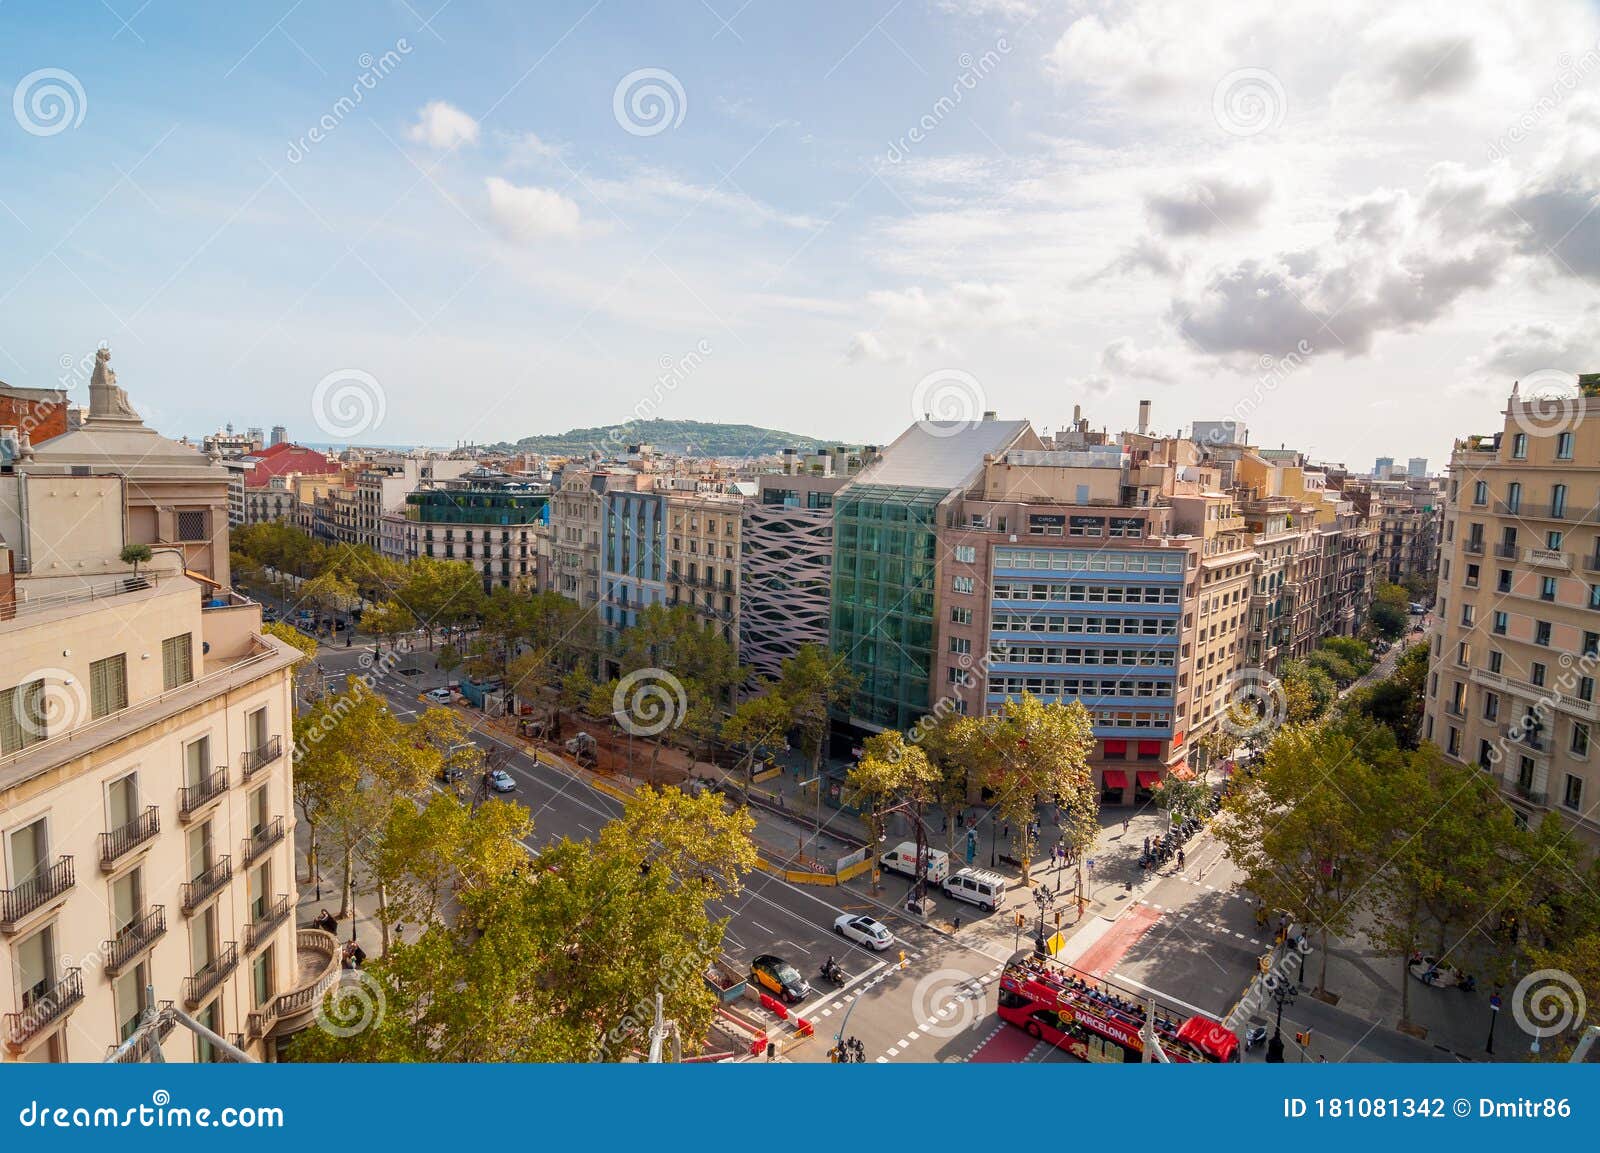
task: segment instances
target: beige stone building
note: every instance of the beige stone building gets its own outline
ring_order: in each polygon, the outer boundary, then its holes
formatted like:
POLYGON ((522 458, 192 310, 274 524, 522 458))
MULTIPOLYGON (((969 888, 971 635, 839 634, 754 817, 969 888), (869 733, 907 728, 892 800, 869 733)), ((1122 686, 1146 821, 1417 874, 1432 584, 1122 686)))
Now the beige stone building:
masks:
POLYGON ((667 517, 666 547, 668 604, 684 604, 692 607, 704 625, 736 646, 739 634, 740 536, 745 499, 740 495, 726 492, 669 488, 666 495, 667 517))
POLYGON ((1600 727, 1595 688, 1600 671, 1600 464, 1600 399, 1574 399, 1556 416, 1522 401, 1513 391, 1501 432, 1459 440, 1452 456, 1445 507, 1438 590, 1432 626, 1424 734, 1454 759, 1484 768, 1525 822, 1558 812, 1591 844, 1600 843, 1600 755, 1595 744, 1600 727))

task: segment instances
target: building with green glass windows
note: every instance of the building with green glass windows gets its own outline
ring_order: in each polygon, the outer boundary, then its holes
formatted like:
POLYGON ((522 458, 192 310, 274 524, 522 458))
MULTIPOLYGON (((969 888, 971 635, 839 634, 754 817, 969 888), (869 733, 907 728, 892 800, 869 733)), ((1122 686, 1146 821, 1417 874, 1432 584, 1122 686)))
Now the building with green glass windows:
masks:
POLYGON ((999 421, 987 413, 982 421, 922 421, 910 427, 834 499, 831 644, 860 679, 844 732, 852 742, 884 728, 907 729, 931 708, 938 602, 940 508, 955 503, 980 473, 986 456, 1014 447, 1038 447, 1038 438, 1027 421, 999 421))

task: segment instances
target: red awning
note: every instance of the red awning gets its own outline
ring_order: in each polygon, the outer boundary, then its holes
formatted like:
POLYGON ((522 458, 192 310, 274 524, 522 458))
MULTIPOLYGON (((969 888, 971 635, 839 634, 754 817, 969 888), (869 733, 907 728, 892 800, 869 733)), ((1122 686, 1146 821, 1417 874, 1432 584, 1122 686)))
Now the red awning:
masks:
POLYGON ((1127 746, 1128 742, 1125 740, 1106 740, 1104 743, 1106 757, 1125 757, 1127 752, 1127 746))
POLYGON ((1103 778, 1105 788, 1121 790, 1127 788, 1127 781, 1126 774, 1120 770, 1104 770, 1103 778))
POLYGON ((1161 773, 1153 771, 1138 771, 1136 777, 1138 785, 1142 788, 1153 789, 1159 786, 1161 781, 1161 773))
POLYGON ((1161 741, 1146 741, 1142 740, 1138 742, 1138 755, 1143 756, 1160 756, 1161 752, 1161 741))
POLYGON ((1170 768, 1171 775, 1182 781, 1191 781, 1195 779, 1196 775, 1193 769, 1189 767, 1185 760, 1170 768))

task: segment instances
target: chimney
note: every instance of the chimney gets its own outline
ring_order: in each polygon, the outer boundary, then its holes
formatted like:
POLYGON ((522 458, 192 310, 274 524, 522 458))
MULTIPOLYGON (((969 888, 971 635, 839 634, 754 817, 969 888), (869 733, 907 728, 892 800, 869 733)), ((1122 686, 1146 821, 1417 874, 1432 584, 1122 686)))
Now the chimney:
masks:
POLYGON ((985 422, 994 422, 997 418, 996 410, 985 410, 981 419, 985 422))
POLYGON ((1148 399, 1139 401, 1137 431, 1140 436, 1148 435, 1149 430, 1151 403, 1148 399))

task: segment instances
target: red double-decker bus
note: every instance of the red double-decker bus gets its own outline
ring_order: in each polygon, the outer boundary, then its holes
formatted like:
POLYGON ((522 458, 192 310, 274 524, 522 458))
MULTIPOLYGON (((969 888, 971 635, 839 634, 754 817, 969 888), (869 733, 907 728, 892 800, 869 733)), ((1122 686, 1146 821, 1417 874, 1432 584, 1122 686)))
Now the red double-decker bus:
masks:
MULTIPOLYGON (((1030 956, 1008 964, 1000 979, 998 1016, 1002 1019, 1084 1061, 1111 1063, 1144 1061, 1146 1045, 1141 1035, 1147 1012, 1147 999, 1058 962, 1030 956)), ((1238 1062, 1240 1049, 1238 1036, 1224 1025, 1202 1015, 1185 1016, 1158 1004, 1155 1008, 1154 1030, 1163 1051, 1172 1062, 1238 1062)))

